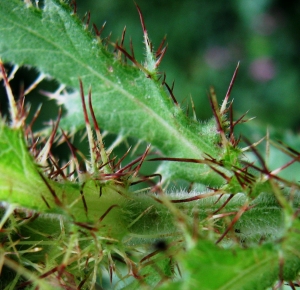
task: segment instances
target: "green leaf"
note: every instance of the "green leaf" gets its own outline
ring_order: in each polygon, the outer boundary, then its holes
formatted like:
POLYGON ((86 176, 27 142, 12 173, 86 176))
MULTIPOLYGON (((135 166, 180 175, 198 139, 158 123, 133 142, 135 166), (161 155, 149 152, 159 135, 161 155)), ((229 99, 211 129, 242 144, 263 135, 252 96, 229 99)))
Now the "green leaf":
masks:
POLYGON ((300 268, 299 235, 300 223, 298 219, 295 219, 290 229, 286 231, 284 238, 279 239, 273 243, 267 243, 244 249, 239 247, 227 248, 220 247, 207 240, 199 239, 196 245, 191 249, 181 254, 179 258, 183 267, 183 276, 181 280, 169 284, 165 284, 161 289, 179 289, 228 290, 263 290, 274 285, 281 278, 286 281, 293 281, 298 275, 300 268))
MULTIPOLYGON (((206 241, 200 241, 197 246, 182 257, 183 268, 183 281, 178 281, 174 283, 165 285, 160 289, 182 289, 225 290, 229 289, 234 290, 264 290, 273 285, 279 278, 279 253, 276 248, 270 244, 250 249, 222 249, 206 241)), ((299 270, 300 262, 299 257, 295 257, 287 261, 285 266, 291 274, 291 280, 295 278, 299 270)))
MULTIPOLYGON (((0 191, 1 193, 0 200, 19 205, 25 206, 28 208, 46 210, 47 208, 46 204, 42 202, 42 198, 36 198, 37 192, 41 192, 45 187, 38 173, 37 168, 34 164, 26 146, 24 140, 23 132, 20 130, 14 130, 7 127, 1 120, 0 127, 0 173, 1 177, 0 182, 0 191)), ((49 201, 51 205, 53 202, 49 201)))
MULTIPOLYGON (((165 156, 183 158, 203 158, 205 153, 219 159, 223 153, 223 149, 218 145, 219 139, 214 121, 205 125, 188 119, 180 108, 175 105, 155 76, 147 78, 144 72, 135 67, 123 64, 107 51, 107 48, 97 42, 89 32, 84 29, 83 25, 64 3, 57 0, 45 0, 45 9, 25 8, 24 4, 16 0, 6 0, 1 2, 0 13, 0 56, 4 61, 35 66, 42 72, 50 75, 62 83, 74 88, 78 88, 78 77, 82 79, 85 88, 92 87, 93 105, 99 125, 112 132, 145 140, 160 149, 165 156)), ((223 179, 205 164, 168 164, 169 177, 182 178, 192 181, 198 181, 211 185, 219 185, 223 184, 223 179)), ((75 95, 69 95, 61 100, 67 112, 61 123, 63 129, 72 130, 83 127, 84 120, 79 97, 75 95)))
POLYGON ((272 247, 268 245, 258 248, 245 250, 241 249, 222 249, 210 243, 204 241, 200 241, 195 249, 189 252, 185 257, 183 261, 189 274, 186 280, 185 289, 197 289, 197 285, 199 289, 208 290, 224 290, 228 289, 235 290, 247 290, 264 289, 269 286, 271 286, 278 276, 276 276, 276 271, 279 267, 278 260, 278 253, 272 247))

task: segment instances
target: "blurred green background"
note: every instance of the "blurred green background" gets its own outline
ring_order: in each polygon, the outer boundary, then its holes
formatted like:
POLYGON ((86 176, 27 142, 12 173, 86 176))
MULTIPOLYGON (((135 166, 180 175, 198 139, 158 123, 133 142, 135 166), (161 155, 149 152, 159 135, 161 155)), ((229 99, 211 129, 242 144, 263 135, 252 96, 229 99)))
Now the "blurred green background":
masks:
MULTIPOLYGON (((218 0, 212 1, 196 0, 176 1, 166 0, 158 1, 135 0, 142 11, 150 38, 153 42, 154 48, 158 47, 163 37, 167 35, 168 50, 161 65, 160 70, 166 72, 167 82, 171 85, 175 79, 175 97, 182 102, 182 107, 187 108, 190 96, 194 99, 198 117, 203 120, 212 116, 207 97, 207 93, 210 86, 214 86, 220 103, 225 96, 230 80, 238 61, 240 61, 240 69, 231 96, 234 100, 234 108, 238 115, 249 110, 249 118, 254 116, 261 122, 283 128, 288 128, 298 132, 300 128, 300 116, 298 112, 300 105, 300 38, 300 1, 266 0, 218 0)), ((105 37, 112 33, 111 40, 120 40, 123 29, 126 24, 127 29, 125 41, 128 51, 130 36, 133 42, 137 59, 143 61, 143 36, 138 14, 133 0, 77 0, 78 14, 83 16, 86 11, 91 11, 91 24, 95 23, 99 29, 106 20, 106 27, 101 36, 105 37)))

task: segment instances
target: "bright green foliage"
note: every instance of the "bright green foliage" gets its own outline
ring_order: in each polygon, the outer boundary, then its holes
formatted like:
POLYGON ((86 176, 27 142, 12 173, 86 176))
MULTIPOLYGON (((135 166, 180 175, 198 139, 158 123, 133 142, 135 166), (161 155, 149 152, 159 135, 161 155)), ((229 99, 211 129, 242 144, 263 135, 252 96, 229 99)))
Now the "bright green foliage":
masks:
MULTIPOLYGON (((150 143, 171 160, 186 158, 183 162, 164 163, 159 169, 164 179, 171 181, 178 178, 199 183, 193 191, 174 189, 166 192, 159 186, 134 192, 132 185, 142 180, 138 175, 143 158, 123 168, 116 160, 108 160, 109 155, 103 147, 102 138, 95 122, 93 133, 87 122, 79 94, 56 96, 66 110, 59 126, 72 133, 86 125, 91 157, 84 159, 87 169, 83 173, 76 158, 76 150, 69 144, 74 158, 67 169, 60 169, 58 163, 49 152, 51 146, 34 132, 30 133, 24 122, 11 122, 9 126, 3 119, 0 125, 0 207, 1 211, 0 230, 0 282, 9 290, 18 285, 29 289, 36 287, 43 289, 92 289, 105 278, 103 273, 108 272, 111 279, 119 279, 115 288, 136 289, 223 289, 266 289, 282 279, 292 284, 300 271, 299 236, 299 212, 300 196, 297 184, 278 178, 275 171, 270 173, 261 159, 261 170, 242 160, 242 150, 237 145, 230 131, 234 126, 226 117, 226 101, 219 110, 213 91, 211 98, 214 117, 205 124, 187 118, 176 102, 172 101, 157 78, 155 57, 147 42, 145 66, 137 63, 133 67, 120 61, 120 57, 111 53, 100 38, 96 39, 92 36, 64 2, 56 0, 46 0, 44 10, 28 7, 20 1, 4 0, 0 8, 0 56, 3 61, 32 66, 76 90, 79 77, 85 87, 92 86, 93 106, 97 121, 106 129, 124 136, 132 136, 150 143)), ((297 152, 287 148, 284 152, 292 158, 297 158, 297 152)), ((22 113, 20 107, 11 119, 22 113)), ((4 82, 7 89, 10 83, 4 82)), ((62 139, 68 140, 64 133, 62 139)))
POLYGON ((42 200, 36 200, 36 192, 41 190, 44 187, 40 177, 34 164, 32 158, 29 154, 24 141, 23 132, 20 130, 12 130, 1 121, 0 136, 0 169, 1 179, 0 183, 2 200, 6 200, 7 202, 21 204, 29 208, 44 210, 46 209, 45 204, 41 203, 42 200))

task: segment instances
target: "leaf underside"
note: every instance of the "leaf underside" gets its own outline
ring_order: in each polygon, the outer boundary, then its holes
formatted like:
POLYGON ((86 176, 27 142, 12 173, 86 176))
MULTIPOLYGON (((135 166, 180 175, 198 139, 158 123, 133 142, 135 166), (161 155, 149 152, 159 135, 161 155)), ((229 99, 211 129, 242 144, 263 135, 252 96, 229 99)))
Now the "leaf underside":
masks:
MULTIPOLYGON (((57 0, 46 0, 43 11, 32 8, 26 9, 21 1, 14 0, 2 2, 0 10, 0 57, 5 61, 21 65, 30 65, 36 67, 42 72, 55 78, 60 82, 74 88, 78 88, 78 77, 82 80, 85 87, 92 86, 93 105, 98 122, 105 130, 125 136, 132 136, 146 141, 161 150, 164 156, 170 157, 203 159, 204 155, 217 156, 223 153, 217 144, 215 124, 207 126, 187 118, 181 109, 175 105, 155 76, 147 78, 144 72, 135 67, 122 63, 102 45, 98 43, 89 32, 83 29, 83 24, 73 15, 68 7, 63 5, 57 0)), ((178 178, 201 182, 211 185, 219 185, 223 182, 222 178, 213 172, 205 165, 186 164, 183 166, 172 163, 169 167, 169 175, 178 178)), ((84 120, 80 102, 80 97, 72 93, 61 100, 67 112, 60 123, 64 130, 74 131, 84 126, 84 120)))

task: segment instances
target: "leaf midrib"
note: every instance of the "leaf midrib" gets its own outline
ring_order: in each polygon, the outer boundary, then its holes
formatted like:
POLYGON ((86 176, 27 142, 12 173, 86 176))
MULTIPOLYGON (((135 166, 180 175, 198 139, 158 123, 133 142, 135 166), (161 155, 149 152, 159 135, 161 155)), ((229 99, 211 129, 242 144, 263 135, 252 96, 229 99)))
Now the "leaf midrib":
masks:
MULTIPOLYGON (((94 69, 90 66, 87 65, 74 56, 66 50, 65 50, 60 46, 55 43, 44 37, 39 33, 27 27, 20 25, 14 21, 11 21, 11 18, 6 20, 19 28, 26 31, 32 34, 43 41, 56 48, 53 52, 59 51, 66 57, 70 59, 75 63, 89 71, 93 75, 97 78, 101 79, 103 82, 108 83, 117 91, 121 93, 126 97, 136 104, 161 124, 165 129, 168 132, 175 138, 180 138, 181 140, 181 145, 185 145, 188 150, 191 150, 186 152, 194 152, 196 156, 201 156, 204 152, 200 150, 197 145, 187 141, 187 138, 181 138, 183 136, 179 134, 177 130, 173 127, 154 111, 148 107, 134 96, 127 91, 121 88, 112 81, 100 74, 94 69)), ((200 143, 202 148, 205 148, 205 153, 212 154, 211 149, 207 144, 203 142, 202 143, 200 139, 196 141, 200 143)), ((44 27, 44 23, 42 20, 41 23, 44 27)), ((31 49, 32 52, 35 49, 31 49)), ((189 130, 186 127, 185 130, 189 130)))

